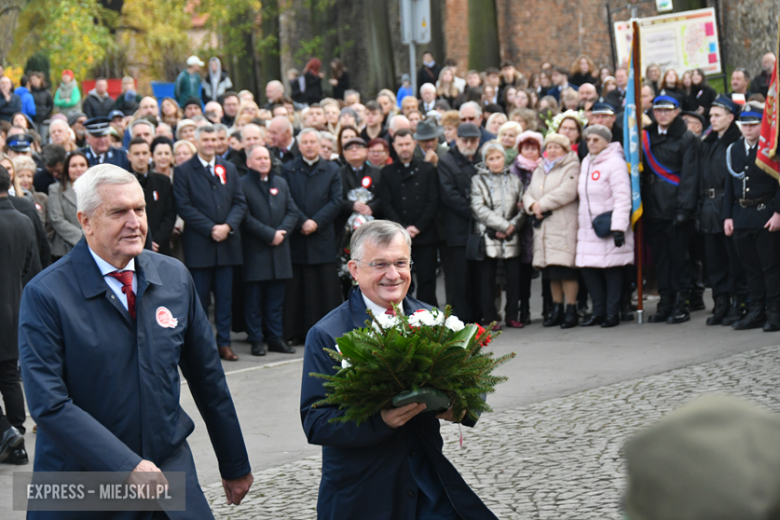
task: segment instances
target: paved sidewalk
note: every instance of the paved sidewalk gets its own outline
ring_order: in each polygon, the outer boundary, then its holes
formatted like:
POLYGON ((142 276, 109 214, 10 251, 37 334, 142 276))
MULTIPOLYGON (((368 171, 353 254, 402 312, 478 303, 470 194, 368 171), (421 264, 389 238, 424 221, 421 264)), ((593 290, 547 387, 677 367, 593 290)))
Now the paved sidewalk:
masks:
MULTIPOLYGON (((769 347, 638 379, 621 382, 485 416, 474 429, 464 428, 464 449, 458 449, 458 426, 450 425, 442 428, 446 453, 481 497, 501 519, 621 519, 620 500, 625 481, 620 450, 627 437, 698 395, 715 392, 745 397, 780 413, 780 347, 769 347)), ((310 457, 255 473, 255 483, 244 503, 237 507, 226 508, 221 486, 217 483, 204 489, 218 519, 312 519, 316 517, 315 509, 320 471, 320 455, 310 457)))

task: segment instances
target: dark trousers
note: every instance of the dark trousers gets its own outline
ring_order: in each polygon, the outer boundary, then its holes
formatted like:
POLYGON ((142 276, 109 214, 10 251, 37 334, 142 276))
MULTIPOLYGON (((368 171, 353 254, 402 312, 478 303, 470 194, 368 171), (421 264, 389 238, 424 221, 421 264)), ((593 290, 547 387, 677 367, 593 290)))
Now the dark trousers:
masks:
POLYGON ((342 303, 342 297, 341 286, 337 271, 337 264, 333 263, 309 265, 292 263, 293 277, 286 282, 283 310, 283 325, 284 335, 286 339, 298 338, 305 339, 309 329, 328 313, 342 303))
POLYGON ((465 322, 477 322, 481 317, 480 300, 479 296, 480 290, 480 263, 466 259, 466 246, 461 247, 448 247, 446 252, 448 268, 445 272, 445 284, 450 286, 447 303, 452 306, 452 313, 465 322))
POLYGON ((707 274, 714 297, 726 295, 747 294, 747 280, 736 250, 733 238, 721 233, 717 234, 708 234, 704 235, 705 245, 707 274))
POLYGON ((593 304, 593 315, 598 316, 604 316, 608 315, 613 316, 619 315, 623 285, 624 271, 624 267, 613 267, 609 268, 582 268, 580 271, 590 294, 593 304))
POLYGON ((281 339, 283 335, 283 307, 285 291, 285 280, 267 280, 269 281, 247 282, 246 287, 245 314, 249 343, 263 342, 263 327, 268 331, 268 339, 281 339))
POLYGON ((644 225, 647 238, 654 260, 659 294, 669 296, 677 292, 687 291, 691 289, 692 281, 692 270, 690 254, 690 243, 693 232, 693 223, 689 221, 677 226, 671 220, 647 220, 644 225))
POLYGON ((217 346, 227 346, 231 344, 230 336, 232 316, 232 300, 233 266, 221 266, 219 267, 190 269, 194 284, 204 310, 207 316, 211 299, 210 294, 214 293, 215 310, 214 314, 217 333, 217 346))
POLYGON ((691 285, 692 293, 696 293, 703 294, 707 280, 708 274, 707 262, 710 260, 706 256, 705 235, 695 231, 695 226, 689 243, 689 249, 691 272, 691 285))
MULTIPOLYGON (((482 284, 481 291, 481 296, 483 315, 486 322, 498 321, 498 313, 495 302, 496 298, 495 290, 496 286, 495 282, 498 259, 486 257, 481 263, 481 279, 486 282, 482 284)), ((505 268, 507 281, 507 299, 505 311, 505 321, 517 320, 518 316, 518 301, 520 292, 519 259, 518 257, 503 259, 505 268)))
POLYGON ((519 263, 519 298, 521 302, 529 303, 531 296, 531 288, 534 270, 533 265, 529 263, 519 263))
POLYGON ((416 298, 419 300, 432 306, 438 306, 436 294, 437 244, 426 244, 424 245, 413 245, 412 250, 413 272, 416 276, 417 281, 416 288, 416 298))
POLYGON ((760 230, 735 230, 733 235, 734 243, 740 261, 746 275, 749 297, 751 301, 773 303, 780 302, 780 255, 778 251, 780 247, 780 232, 770 232, 764 228, 760 230))
POLYGON ((17 359, 0 361, 0 389, 5 407, 5 415, 0 408, 0 436, 12 426, 17 428, 21 433, 25 433, 24 423, 26 418, 22 388, 19 378, 18 361, 17 359))

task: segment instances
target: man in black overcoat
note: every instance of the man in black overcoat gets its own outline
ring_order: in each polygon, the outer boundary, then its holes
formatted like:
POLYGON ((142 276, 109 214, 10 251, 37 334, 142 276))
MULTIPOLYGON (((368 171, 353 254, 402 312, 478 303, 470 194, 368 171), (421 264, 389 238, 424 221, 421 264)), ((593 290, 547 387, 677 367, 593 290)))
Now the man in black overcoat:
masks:
POLYGON ((380 179, 380 169, 367 163, 367 154, 368 150, 366 141, 358 136, 347 140, 343 147, 343 153, 346 163, 340 168, 343 192, 343 199, 340 213, 335 222, 337 236, 342 237, 344 226, 351 215, 355 213, 376 218, 381 218, 381 205, 377 190, 380 179), (351 191, 362 187, 373 194, 373 199, 367 203, 349 200, 348 196, 351 191))
POLYGON ((172 185, 170 179, 165 175, 151 171, 149 160, 151 155, 149 144, 142 137, 134 137, 128 145, 128 157, 132 171, 141 185, 145 196, 148 227, 147 249, 171 256, 170 238, 176 221, 176 211, 172 185))
POLYGON ((314 128, 306 128, 301 131, 297 138, 300 155, 283 166, 282 173, 291 191, 292 197, 298 209, 298 220, 290 241, 293 276, 287 283, 284 310, 284 331, 289 345, 302 344, 309 329, 323 317, 342 302, 341 291, 337 271, 334 221, 340 212, 343 197, 341 177, 337 164, 320 159, 319 133, 314 128))
POLYGON ((289 163, 301 155, 296 139, 293 138, 293 126, 289 119, 285 116, 276 116, 271 121, 267 130, 266 141, 271 148, 272 158, 276 160, 280 160, 283 164, 289 163))
POLYGON ((394 134, 393 146, 400 160, 383 168, 379 188, 383 214, 386 219, 399 223, 406 228, 412 238, 412 257, 417 278, 417 299, 433 306, 437 306, 436 289, 437 246, 438 236, 435 224, 435 218, 439 202, 439 185, 436 167, 422 160, 414 158, 415 143, 412 132, 403 128, 394 134))
POLYGON ((233 268, 242 264, 240 226, 246 212, 246 203, 235 166, 231 163, 215 156, 217 137, 214 126, 206 125, 195 130, 198 152, 193 158, 175 169, 174 195, 177 213, 186 222, 182 237, 185 262, 191 273, 202 305, 207 314, 213 291, 215 300, 215 319, 217 330, 217 341, 220 357, 233 362, 239 358, 231 349, 230 333, 232 316, 232 296, 233 268))
POLYGON ((3 332, 0 338, 0 393, 6 406, 5 413, 0 408, 0 462, 10 462, 16 464, 24 464, 29 461, 24 447, 24 424, 26 416, 23 395, 19 377, 18 364, 19 355, 18 344, 18 323, 23 281, 30 273, 37 254, 34 228, 28 217, 17 211, 9 200, 8 191, 11 185, 10 173, 0 165, 0 248, 2 259, 2 268, 0 274, 0 328, 3 332))
POLYGON ((274 171, 270 151, 264 146, 257 145, 247 150, 247 174, 240 179, 247 205, 247 211, 242 227, 243 279, 245 283, 245 308, 246 326, 253 355, 265 355, 263 328, 268 331, 267 344, 272 352, 294 353, 295 349, 283 342, 283 307, 286 281, 293 275, 290 253, 290 237, 298 222, 298 212, 286 181, 274 171))

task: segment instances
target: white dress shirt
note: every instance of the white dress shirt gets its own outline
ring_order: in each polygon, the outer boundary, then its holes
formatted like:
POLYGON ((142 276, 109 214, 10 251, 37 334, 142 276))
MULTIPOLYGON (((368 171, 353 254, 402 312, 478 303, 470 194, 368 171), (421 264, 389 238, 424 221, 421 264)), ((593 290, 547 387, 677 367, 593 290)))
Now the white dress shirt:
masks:
MULTIPOLYGON (((381 306, 377 304, 368 298, 365 294, 361 292, 361 295, 366 305, 367 309, 371 310, 374 316, 385 314, 389 309, 381 306)), ((398 314, 403 314, 403 304, 398 306, 398 314)))
POLYGON ((103 276, 105 281, 122 304, 127 311, 128 309, 127 297, 122 290, 122 283, 117 279, 107 274, 127 270, 133 271, 133 280, 132 284, 133 292, 137 295, 137 276, 135 273, 134 259, 131 259, 123 269, 118 269, 107 262, 100 257, 89 247, 89 251, 95 261, 103 276))
POLYGON ((214 171, 215 163, 215 158, 214 158, 209 162, 208 162, 203 159, 198 154, 198 158, 201 163, 208 172, 209 170, 212 175, 215 175, 215 169, 214 171))

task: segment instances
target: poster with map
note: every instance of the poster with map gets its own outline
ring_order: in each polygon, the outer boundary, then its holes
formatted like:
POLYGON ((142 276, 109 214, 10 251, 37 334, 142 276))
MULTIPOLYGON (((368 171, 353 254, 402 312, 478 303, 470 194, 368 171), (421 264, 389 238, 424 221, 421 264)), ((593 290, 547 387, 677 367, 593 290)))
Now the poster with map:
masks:
MULTIPOLYGON (((709 76, 722 73, 716 17, 714 7, 696 10, 639 19, 641 46, 641 66, 643 70, 648 64, 657 63, 662 70, 675 69, 681 76, 684 71, 700 68, 709 76)), ((630 22, 614 22, 614 29, 618 62, 621 67, 627 62, 630 51, 632 34, 630 22)))

